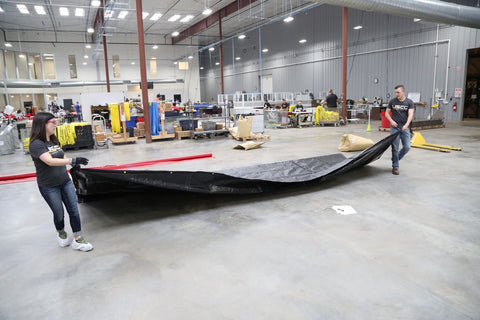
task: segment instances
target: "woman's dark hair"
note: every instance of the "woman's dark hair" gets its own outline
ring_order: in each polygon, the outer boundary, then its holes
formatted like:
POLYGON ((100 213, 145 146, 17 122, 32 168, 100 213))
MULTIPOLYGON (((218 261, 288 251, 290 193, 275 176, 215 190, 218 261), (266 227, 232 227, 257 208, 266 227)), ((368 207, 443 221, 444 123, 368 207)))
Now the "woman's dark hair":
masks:
MULTIPOLYGON (((32 124, 31 132, 30 137, 30 143, 36 140, 40 140, 46 143, 46 124, 52 119, 54 119, 54 115, 48 112, 38 112, 34 117, 32 124)), ((55 144, 59 144, 58 138, 54 134, 50 136, 50 140, 55 144)))

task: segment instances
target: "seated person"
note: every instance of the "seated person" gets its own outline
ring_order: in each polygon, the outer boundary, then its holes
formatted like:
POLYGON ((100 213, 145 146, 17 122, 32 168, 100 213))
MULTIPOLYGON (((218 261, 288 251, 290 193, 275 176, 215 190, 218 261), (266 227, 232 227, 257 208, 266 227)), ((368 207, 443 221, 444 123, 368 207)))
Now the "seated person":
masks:
POLYGON ((298 101, 297 105, 295 107, 295 111, 304 111, 304 108, 302 104, 302 101, 298 101))
POLYGON ((177 110, 175 111, 179 112, 181 111, 180 106, 179 108, 176 104, 176 102, 174 102, 171 108, 171 111, 177 110))
POLYGON ((281 109, 287 111, 288 111, 289 107, 288 102, 287 104, 286 99, 282 99, 281 109))
POLYGON ((271 104, 267 101, 269 100, 265 99, 264 104, 264 110, 271 109, 271 104))

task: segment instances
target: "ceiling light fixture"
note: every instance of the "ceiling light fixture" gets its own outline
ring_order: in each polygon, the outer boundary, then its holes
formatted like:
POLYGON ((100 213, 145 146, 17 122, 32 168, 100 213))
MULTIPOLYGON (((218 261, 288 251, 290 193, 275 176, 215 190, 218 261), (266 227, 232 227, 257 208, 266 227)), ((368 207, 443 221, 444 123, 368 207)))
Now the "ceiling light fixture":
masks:
POLYGON ((203 65, 201 68, 200 66, 200 70, 203 70, 204 69, 203 65))
POLYGON ((81 64, 86 65, 87 65, 87 62, 84 62, 81 64))
POLYGON ((239 35, 238 38, 238 39, 242 39, 246 38, 246 35, 242 34, 243 35, 239 35))
POLYGON ((155 50, 159 48, 158 47, 157 45, 153 45, 155 46, 151 46, 153 47, 151 48, 155 50))
POLYGON ((236 57, 235 60, 237 60, 237 61, 241 59, 240 57, 236 57))
POLYGON ((25 55, 23 54, 19 54, 19 56, 17 57, 21 58, 25 58, 25 55))
POLYGON ((185 23, 186 23, 193 19, 195 17, 192 15, 188 15, 186 16, 180 20, 180 22, 185 23))
POLYGON ((209 50, 211 52, 212 52, 216 49, 214 47, 210 47, 209 50))
POLYGON ((178 31, 174 31, 174 33, 173 31, 171 35, 174 37, 178 36, 179 34, 179 32, 178 31))
POLYGON ((87 31, 89 33, 94 33, 95 30, 92 28, 88 28, 87 31))
POLYGON ((150 19, 151 21, 155 21, 159 20, 162 15, 161 13, 155 13, 155 15, 154 13, 150 19))
POLYGON ((209 8, 207 8, 201 13, 204 15, 209 15, 211 14, 213 10, 209 8))
POLYGON ((142 12, 142 19, 144 19, 150 14, 148 12, 142 12))
POLYGON ((84 16, 85 14, 85 12, 83 8, 76 8, 75 11, 75 16, 80 17, 84 16))
POLYGON ((363 28, 363 26, 359 25, 357 27, 356 25, 353 29, 355 30, 359 30, 363 28))
POLYGON ((174 61, 173 64, 176 65, 179 63, 176 61, 174 61))
POLYGON ((188 59, 193 59, 193 56, 188 56, 188 59))
POLYGON ((174 22, 178 20, 181 16, 176 14, 177 15, 174 15, 167 20, 170 22, 174 22))
POLYGON ((91 2, 91 6, 98 7, 101 5, 101 1, 97 0, 92 0, 91 2))
POLYGON ((35 5, 34 8, 37 14, 40 15, 46 15, 46 12, 43 6, 37 5, 35 5))
POLYGON ((19 11, 23 14, 28 14, 30 13, 27 7, 23 4, 17 4, 17 7, 19 11))
POLYGON ((5 43, 5 46, 8 47, 12 47, 12 44, 9 43, 5 43))
POLYGON ((221 63, 217 62, 216 61, 215 65, 219 65, 221 63))
POLYGON ((0 13, 3 13, 4 11, 2 7, 0 7, 0 13))
POLYGON ((84 58, 87 59, 88 59, 88 55, 84 55, 84 58))
POLYGON ((306 39, 303 39, 299 40, 299 43, 303 43, 302 44, 307 42, 307 40, 306 39))
POLYGON ((288 23, 294 20, 295 19, 291 16, 289 16, 287 17, 283 20, 285 23, 288 23))
POLYGON ((128 14, 128 11, 122 11, 118 14, 118 18, 120 19, 124 19, 128 14))
POLYGON ((135 61, 134 63, 132 60, 131 65, 135 65, 135 61))
POLYGON ((263 49, 262 48, 262 52, 266 53, 267 52, 270 50, 267 48, 263 49))
POLYGON ((85 48, 90 49, 91 47, 91 45, 87 44, 85 47, 85 48))
POLYGON ((413 20, 414 22, 418 22, 422 20, 423 19, 418 18, 414 18, 413 20))
POLYGON ((61 16, 69 16, 69 11, 67 7, 60 7, 59 10, 61 16))

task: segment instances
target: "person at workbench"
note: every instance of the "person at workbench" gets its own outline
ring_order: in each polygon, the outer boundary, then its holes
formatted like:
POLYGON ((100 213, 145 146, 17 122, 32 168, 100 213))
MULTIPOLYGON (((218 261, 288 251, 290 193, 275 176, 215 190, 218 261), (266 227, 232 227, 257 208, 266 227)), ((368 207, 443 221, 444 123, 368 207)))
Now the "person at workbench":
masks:
POLYGON ((287 111, 289 110, 289 106, 287 102, 286 103, 286 99, 282 99, 281 109, 283 110, 287 110, 287 111))
POLYGON ((264 104, 264 110, 266 110, 271 109, 271 105, 267 99, 265 99, 264 104))
POLYGON ((338 96, 333 93, 333 89, 328 90, 328 94, 323 104, 327 106, 327 108, 337 108, 338 96))
POLYGON ((390 123, 390 133, 393 134, 400 132, 396 139, 392 143, 391 150, 392 148, 392 174, 399 175, 399 162, 407 153, 410 149, 410 132, 409 127, 414 115, 414 105, 413 101, 405 96, 405 88, 402 84, 395 87, 395 93, 396 97, 390 101, 386 110, 385 116, 390 123), (400 139, 402 142, 402 149, 399 150, 400 139), (391 111, 393 115, 389 115, 391 111))
POLYGON ((298 101, 298 102, 295 107, 295 111, 304 111, 304 108, 302 104, 302 101, 298 101))
POLYGON ((93 245, 87 242, 82 235, 81 230, 81 224, 77 198, 75 188, 67 172, 66 165, 70 165, 74 167, 88 164, 88 159, 82 157, 70 158, 66 157, 55 134, 57 122, 52 113, 46 112, 40 112, 33 118, 30 140, 29 150, 36 169, 37 182, 40 193, 47 203, 53 213, 54 224, 57 231, 57 240, 60 247, 65 247, 70 245, 74 250, 89 251, 93 249, 93 245), (70 224, 74 237, 70 240, 64 229, 64 204, 69 215, 70 224))

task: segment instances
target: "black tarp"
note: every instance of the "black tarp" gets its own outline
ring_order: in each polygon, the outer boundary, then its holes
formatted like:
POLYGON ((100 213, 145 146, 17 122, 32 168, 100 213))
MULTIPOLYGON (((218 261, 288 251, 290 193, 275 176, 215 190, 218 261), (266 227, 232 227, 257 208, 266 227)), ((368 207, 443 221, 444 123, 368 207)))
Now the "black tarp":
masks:
POLYGON ((153 188, 176 190, 199 193, 220 194, 245 194, 260 193, 280 185, 322 181, 365 165, 378 159, 389 147, 398 134, 398 132, 383 139, 371 147, 350 158, 346 158, 343 154, 337 154, 244 167, 224 170, 216 172, 194 171, 163 171, 141 170, 113 170, 77 168, 71 170, 71 174, 79 196, 83 197, 92 195, 125 192, 153 188))

